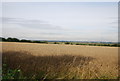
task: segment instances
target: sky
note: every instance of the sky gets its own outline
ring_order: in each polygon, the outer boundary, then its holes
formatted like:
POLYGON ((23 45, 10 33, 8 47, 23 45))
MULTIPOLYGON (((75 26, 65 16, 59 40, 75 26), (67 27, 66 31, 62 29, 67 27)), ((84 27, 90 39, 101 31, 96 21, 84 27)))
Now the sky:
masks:
POLYGON ((79 41, 102 41, 117 42, 118 40, 118 3, 116 2, 4 2, 2 5, 2 17, 0 14, 0 20, 2 19, 2 29, 2 37, 15 37, 21 39, 40 40, 60 40, 79 41))
POLYGON ((1 0, 1 2, 119 2, 119 0, 1 0))

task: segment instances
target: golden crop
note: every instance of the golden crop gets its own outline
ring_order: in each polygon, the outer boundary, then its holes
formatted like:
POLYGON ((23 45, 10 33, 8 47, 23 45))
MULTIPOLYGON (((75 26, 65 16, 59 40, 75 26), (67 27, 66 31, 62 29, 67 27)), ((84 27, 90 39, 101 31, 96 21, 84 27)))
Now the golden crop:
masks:
POLYGON ((9 68, 13 69, 18 68, 22 70, 24 76, 30 76, 31 78, 42 76, 45 78, 67 79, 71 79, 75 78, 76 79, 114 79, 118 78, 118 47, 111 47, 93 46, 88 46, 76 45, 52 44, 44 44, 22 43, 4 42, 2 43, 2 47, 3 63, 8 63, 9 68), (39 72, 43 72, 43 75, 39 75, 42 74, 42 73, 39 72))

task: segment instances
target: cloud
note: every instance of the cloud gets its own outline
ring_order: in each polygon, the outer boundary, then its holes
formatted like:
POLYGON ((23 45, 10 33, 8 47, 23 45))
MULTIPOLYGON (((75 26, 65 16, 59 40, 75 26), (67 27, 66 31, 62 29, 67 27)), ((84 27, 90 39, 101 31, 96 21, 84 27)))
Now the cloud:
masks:
POLYGON ((23 38, 27 38, 32 40, 32 38, 35 39, 47 39, 51 38, 52 39, 56 39, 63 36, 65 34, 61 31, 63 31, 63 28, 59 26, 56 26, 52 25, 45 21, 37 20, 32 20, 20 18, 15 18, 1 17, 2 21, 2 24, 1 22, 3 29, 3 36, 7 37, 11 37, 9 36, 14 37, 23 38))
POLYGON ((53 25, 48 23, 49 22, 38 20, 28 20, 21 18, 14 18, 2 17, 2 23, 5 24, 16 24, 22 27, 26 28, 39 29, 53 30, 62 30, 62 27, 53 25))
MULTIPOLYGON (((53 25, 48 22, 40 20, 28 19, 18 18, 14 18, 2 17, 3 29, 3 36, 7 37, 12 36, 10 37, 24 38, 33 40, 35 39, 39 39, 43 40, 41 39, 52 40, 87 40, 89 41, 94 40, 98 41, 96 40, 105 40, 109 41, 111 40, 115 41, 117 38, 117 28, 110 28, 112 27, 110 23, 109 26, 110 27, 88 27, 90 26, 82 27, 76 27, 72 28, 66 27, 64 28, 59 26, 53 25)), ((72 24, 75 25, 77 24, 72 24)), ((107 22, 106 24, 108 24, 107 22)))

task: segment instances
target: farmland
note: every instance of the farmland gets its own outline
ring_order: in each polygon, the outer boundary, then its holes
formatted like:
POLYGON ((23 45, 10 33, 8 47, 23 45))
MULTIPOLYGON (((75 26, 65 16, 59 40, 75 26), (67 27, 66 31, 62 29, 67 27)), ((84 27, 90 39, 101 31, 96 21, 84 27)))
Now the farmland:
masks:
POLYGON ((40 79, 114 79, 118 78, 118 47, 112 47, 96 46, 76 45, 55 44, 44 44, 32 43, 28 43, 8 42, 1 42, 3 51, 0 52, 2 52, 3 62, 3 67, 5 67, 3 71, 3 78, 7 79, 12 78, 12 79, 17 78, 21 78, 38 79, 42 78, 40 79), (17 73, 15 73, 15 75, 11 77, 12 76, 7 77, 8 70, 16 70, 17 68, 17 73))

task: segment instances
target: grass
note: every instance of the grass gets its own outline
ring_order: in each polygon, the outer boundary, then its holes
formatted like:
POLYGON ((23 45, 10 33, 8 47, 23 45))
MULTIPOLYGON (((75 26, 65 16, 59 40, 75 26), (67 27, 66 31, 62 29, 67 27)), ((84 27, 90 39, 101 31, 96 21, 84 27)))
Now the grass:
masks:
POLYGON ((2 54, 3 58, 3 79, 117 79, 118 77, 118 64, 117 59, 117 48, 113 47, 93 47, 87 46, 89 47, 84 46, 72 45, 51 45, 53 44, 48 45, 30 44, 26 43, 22 44, 23 43, 3 43, 3 50, 2 54))

